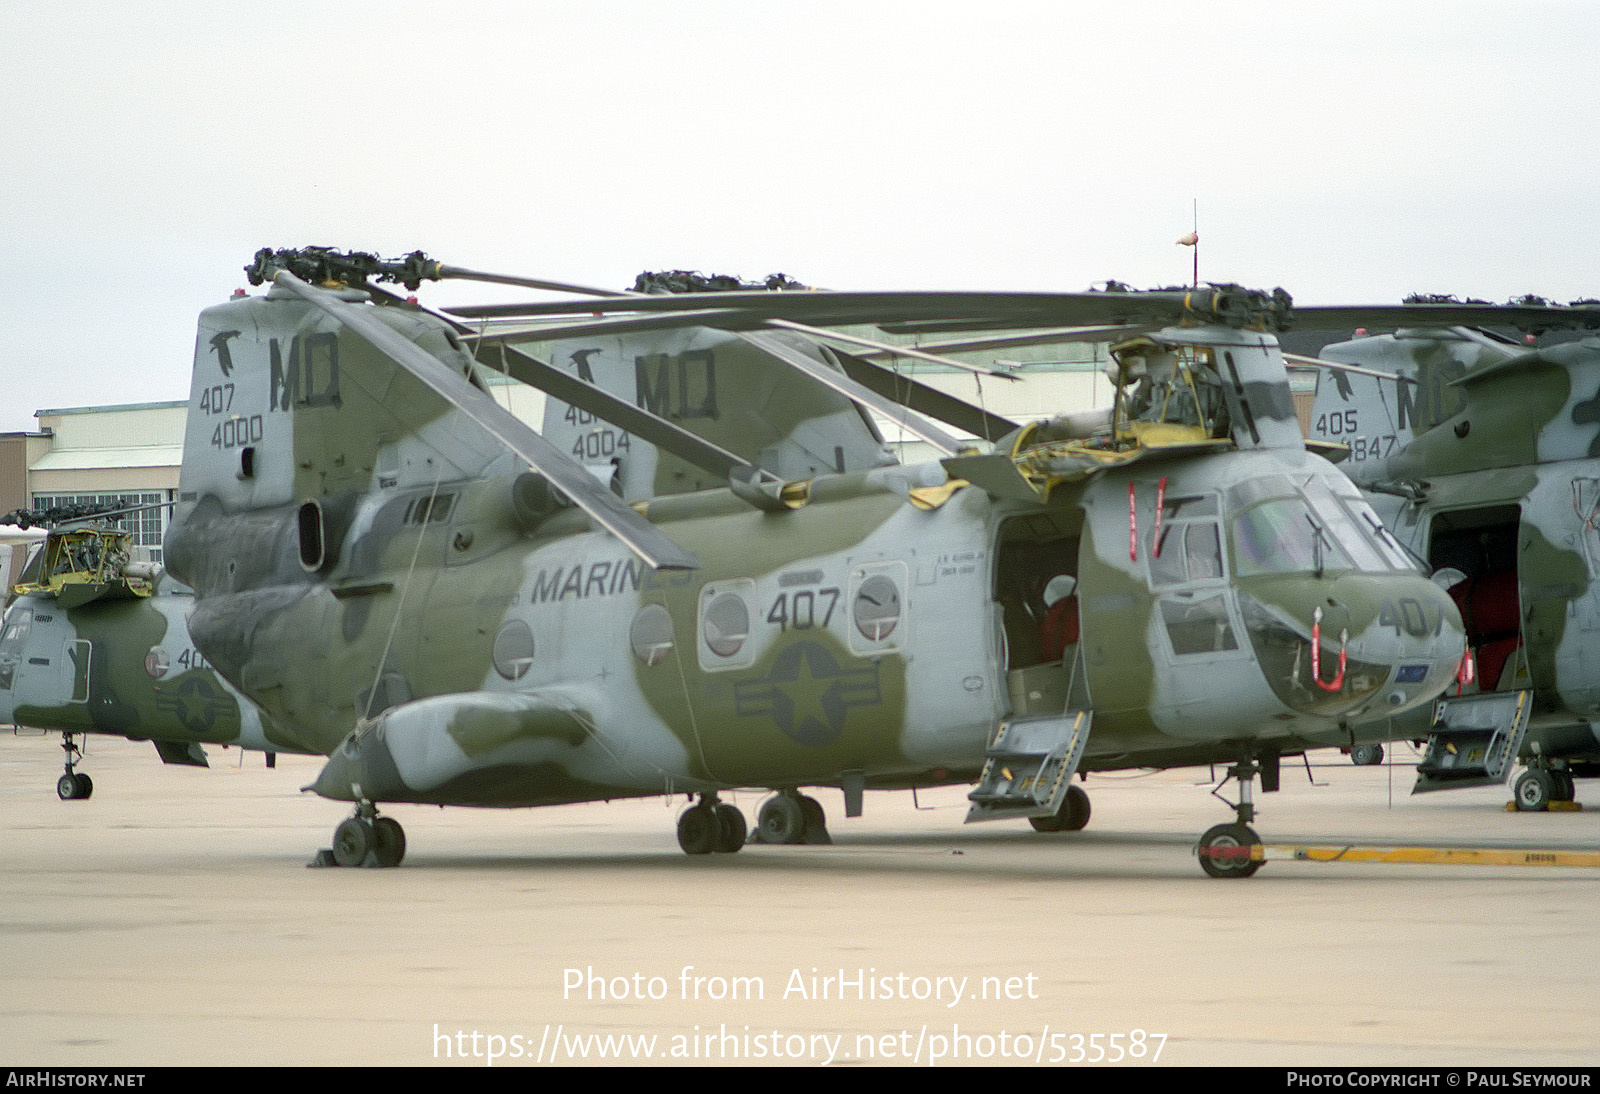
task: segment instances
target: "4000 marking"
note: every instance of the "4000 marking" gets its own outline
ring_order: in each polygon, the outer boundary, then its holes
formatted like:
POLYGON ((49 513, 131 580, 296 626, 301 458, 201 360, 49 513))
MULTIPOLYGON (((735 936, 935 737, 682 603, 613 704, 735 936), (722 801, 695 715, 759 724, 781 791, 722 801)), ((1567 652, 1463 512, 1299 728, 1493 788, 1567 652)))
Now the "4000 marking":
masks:
POLYGON ((237 417, 228 419, 220 423, 213 431, 210 441, 212 447, 223 449, 245 446, 259 443, 263 438, 264 432, 263 415, 257 414, 247 418, 237 417))

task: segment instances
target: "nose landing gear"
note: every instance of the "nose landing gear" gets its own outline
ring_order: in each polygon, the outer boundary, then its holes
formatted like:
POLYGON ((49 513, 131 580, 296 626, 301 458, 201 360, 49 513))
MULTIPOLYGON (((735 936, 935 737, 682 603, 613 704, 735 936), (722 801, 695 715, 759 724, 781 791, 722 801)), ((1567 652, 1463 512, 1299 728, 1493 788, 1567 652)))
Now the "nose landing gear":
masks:
POLYGON ((93 782, 87 774, 74 772, 74 765, 81 761, 83 753, 71 732, 64 732, 62 746, 66 754, 64 774, 58 779, 57 787, 58 797, 63 800, 82 800, 90 797, 93 790, 93 782))
POLYGON ((1242 878, 1251 876, 1263 865, 1253 850, 1261 844, 1259 836, 1248 824, 1255 819, 1251 783, 1258 774, 1262 777, 1264 791, 1277 789, 1278 772, 1277 755, 1273 754, 1265 765, 1249 758, 1231 767, 1212 794, 1235 809, 1236 819, 1235 823, 1215 825, 1202 834, 1196 847, 1202 869, 1213 878, 1242 878), (1239 782, 1239 802, 1227 802, 1219 791, 1231 778, 1239 782))
POLYGON ((357 805, 356 814, 344 821, 336 828, 332 848, 320 850, 312 866, 367 867, 395 867, 402 861, 406 850, 406 841, 402 826, 391 817, 377 816, 375 803, 363 801, 357 805))

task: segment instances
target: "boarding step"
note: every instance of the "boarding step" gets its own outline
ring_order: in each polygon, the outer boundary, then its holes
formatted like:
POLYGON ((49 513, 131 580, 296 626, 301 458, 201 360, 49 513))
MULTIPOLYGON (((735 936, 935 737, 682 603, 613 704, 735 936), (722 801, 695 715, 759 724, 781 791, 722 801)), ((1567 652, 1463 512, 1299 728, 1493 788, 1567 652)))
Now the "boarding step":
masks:
POLYGON ((1092 720, 1092 710, 1068 710, 1064 715, 1019 718, 1002 722, 986 751, 984 768, 977 786, 968 796, 971 803, 965 822, 1054 815, 1060 808, 1084 752, 1092 720))
POLYGON ((1433 726, 1412 793, 1464 787, 1503 784, 1509 776, 1526 733, 1531 709, 1531 693, 1527 691, 1483 692, 1441 699, 1437 706, 1433 726))

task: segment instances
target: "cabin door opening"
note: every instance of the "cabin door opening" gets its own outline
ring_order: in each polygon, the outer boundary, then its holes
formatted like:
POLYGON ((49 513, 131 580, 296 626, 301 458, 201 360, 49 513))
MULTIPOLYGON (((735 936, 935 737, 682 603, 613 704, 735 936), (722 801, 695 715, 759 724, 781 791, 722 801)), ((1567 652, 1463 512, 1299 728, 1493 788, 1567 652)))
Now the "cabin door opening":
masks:
POLYGON ((1527 676, 1521 632, 1521 614, 1517 567, 1520 507, 1514 504, 1442 512, 1434 515, 1429 532, 1428 563, 1435 575, 1447 570, 1448 590, 1462 616, 1468 649, 1474 659, 1476 683, 1479 691, 1513 691, 1527 676))
POLYGON ((1080 538, 1076 528, 1067 528, 1057 514, 1044 514, 1013 518, 1002 526, 997 553, 995 603, 1004 640, 1006 675, 1013 716, 1060 714, 1066 709, 1079 642, 1079 616, 1076 584, 1080 538))

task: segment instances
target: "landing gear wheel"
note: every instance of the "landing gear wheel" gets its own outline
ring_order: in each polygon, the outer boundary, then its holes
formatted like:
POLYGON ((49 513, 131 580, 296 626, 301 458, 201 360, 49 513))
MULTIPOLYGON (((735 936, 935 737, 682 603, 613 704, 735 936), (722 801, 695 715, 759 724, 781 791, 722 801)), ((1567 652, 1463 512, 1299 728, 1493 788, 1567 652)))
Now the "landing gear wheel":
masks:
POLYGON ((717 850, 722 831, 722 825, 713 806, 702 803, 688 808, 680 815, 677 828, 677 838, 682 850, 691 855, 707 854, 717 850))
POLYGON ((1354 765, 1361 766, 1377 766, 1383 763, 1385 756, 1383 745, 1376 743, 1354 745, 1350 751, 1351 760, 1354 765))
POLYGON ((771 844, 797 844, 804 840, 808 824, 803 801, 812 801, 820 814, 820 806, 811 799, 799 799, 786 794, 778 794, 766 800, 760 808, 758 815, 758 827, 763 842, 771 844))
POLYGON ((358 817, 351 817, 342 822, 336 829, 332 848, 335 864, 342 867, 353 867, 362 865, 369 851, 373 848, 376 838, 373 828, 368 822, 358 817))
POLYGON ((1575 781, 1569 770, 1551 771, 1556 784, 1552 800, 1558 802, 1571 802, 1575 800, 1575 781))
POLYGON ((827 831, 824 809, 818 801, 808 796, 800 796, 798 800, 804 817, 804 827, 800 842, 808 844, 831 844, 831 838, 827 831))
POLYGON ((1545 811, 1554 797, 1556 789, 1555 781, 1549 772, 1534 767, 1525 771, 1518 779, 1514 788, 1514 798, 1517 811, 1545 811))
POLYGON ((63 732, 62 747, 65 753, 64 772, 57 784, 58 797, 63 800, 82 800, 91 796, 93 789, 92 779, 85 774, 73 772, 74 765, 82 761, 83 751, 76 741, 73 732, 63 732))
POLYGON ((1210 876, 1220 878, 1242 878, 1252 876, 1263 864, 1250 858, 1246 849, 1261 842, 1253 829, 1241 822, 1214 826, 1202 835, 1197 848, 1202 868, 1210 876), (1220 856, 1213 852, 1223 852, 1220 856))
POLYGON ((406 839, 401 825, 393 819, 385 816, 376 818, 372 823, 373 843, 372 849, 377 865, 381 867, 394 867, 399 865, 403 859, 406 848, 406 839))
POLYGON ((1041 832, 1080 831, 1087 825, 1091 814, 1090 800, 1086 792, 1074 784, 1068 787, 1066 796, 1055 814, 1047 816, 1030 818, 1030 823, 1035 830, 1041 832))
POLYGON ((734 853, 742 849, 747 835, 747 824, 742 813, 736 806, 726 803, 719 803, 713 807, 718 826, 718 838, 713 851, 721 853, 734 853))

